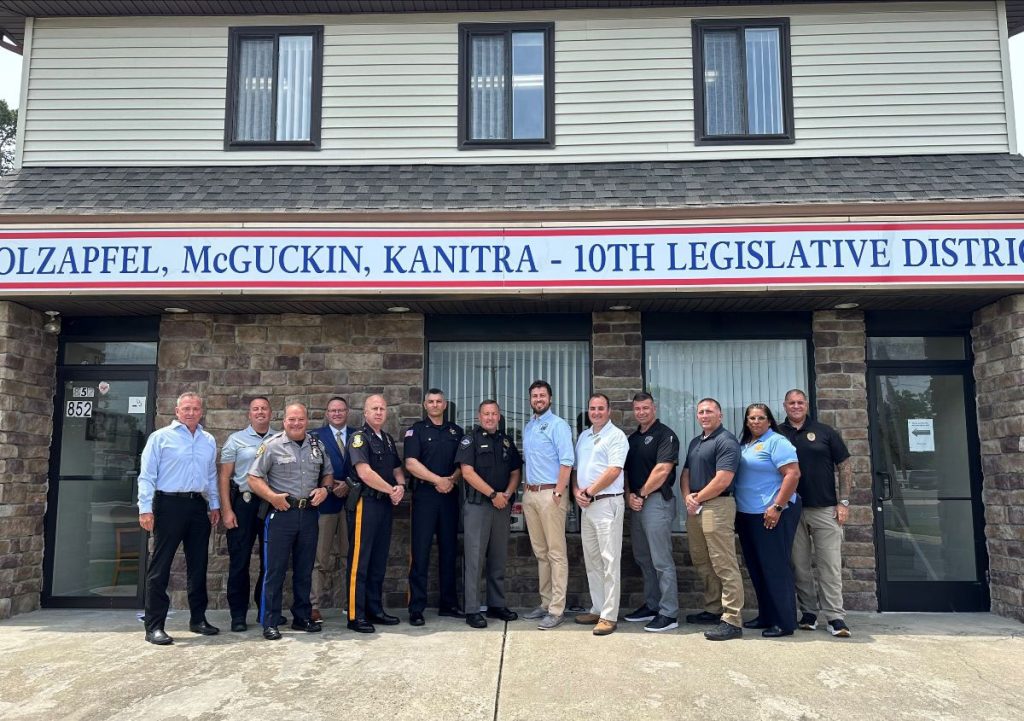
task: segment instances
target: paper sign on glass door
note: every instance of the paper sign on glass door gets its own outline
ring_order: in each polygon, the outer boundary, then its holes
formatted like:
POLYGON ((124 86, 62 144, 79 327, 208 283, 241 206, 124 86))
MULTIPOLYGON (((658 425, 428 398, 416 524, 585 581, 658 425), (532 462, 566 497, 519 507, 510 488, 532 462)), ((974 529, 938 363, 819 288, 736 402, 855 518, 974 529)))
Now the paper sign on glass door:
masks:
POLYGON ((909 452, 934 452, 935 447, 933 419, 908 419, 909 452))
POLYGON ((128 400, 128 414, 144 414, 146 411, 146 396, 130 396, 128 400))

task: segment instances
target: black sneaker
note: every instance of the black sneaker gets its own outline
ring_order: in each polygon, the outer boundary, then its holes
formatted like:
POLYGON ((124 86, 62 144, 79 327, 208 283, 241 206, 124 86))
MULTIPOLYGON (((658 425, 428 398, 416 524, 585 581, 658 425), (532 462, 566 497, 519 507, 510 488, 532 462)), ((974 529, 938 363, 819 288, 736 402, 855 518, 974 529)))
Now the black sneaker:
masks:
POLYGON ((703 611, 697 614, 690 614, 685 617, 686 622, 690 624, 718 624, 722 621, 720 616, 706 611, 703 611))
POLYGON ((646 622, 654 620, 658 614, 656 610, 652 609, 645 604, 634 611, 624 616, 624 620, 628 622, 646 622))
POLYGON ((742 628, 730 624, 726 622, 720 622, 717 626, 704 632, 705 639, 715 641, 723 641, 742 637, 743 633, 742 628))
POLYGON ((678 628, 678 624, 677 619, 659 614, 654 619, 644 626, 644 631, 651 632, 660 632, 672 630, 678 628))
POLYGON ((832 636, 846 638, 851 636, 851 632, 849 628, 842 619, 834 619, 828 622, 828 627, 829 631, 832 636))
POLYGON ((812 631, 817 629, 817 615, 805 611, 802 615, 798 623, 798 627, 803 630, 807 630, 812 631))

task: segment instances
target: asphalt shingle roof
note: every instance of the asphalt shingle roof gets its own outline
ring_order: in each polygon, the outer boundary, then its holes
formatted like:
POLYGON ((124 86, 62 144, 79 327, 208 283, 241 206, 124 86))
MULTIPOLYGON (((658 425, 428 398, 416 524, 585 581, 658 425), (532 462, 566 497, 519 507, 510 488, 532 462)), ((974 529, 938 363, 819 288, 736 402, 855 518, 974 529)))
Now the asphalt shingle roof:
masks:
POLYGON ((267 213, 349 212, 528 211, 716 208, 739 206, 837 204, 942 201, 1024 201, 1024 157, 1005 154, 950 155, 566 164, 319 166, 114 167, 30 167, 0 179, 0 218, 5 214, 267 213))

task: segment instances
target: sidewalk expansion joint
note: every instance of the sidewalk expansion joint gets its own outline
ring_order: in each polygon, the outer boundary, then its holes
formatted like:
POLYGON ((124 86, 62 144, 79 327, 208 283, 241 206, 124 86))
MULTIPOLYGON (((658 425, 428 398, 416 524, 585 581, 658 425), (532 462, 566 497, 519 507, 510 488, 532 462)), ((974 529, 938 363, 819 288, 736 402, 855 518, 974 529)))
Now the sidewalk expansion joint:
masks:
POLYGON ((499 658, 499 665, 496 689, 495 693, 493 721, 497 721, 499 712, 500 698, 504 660, 506 643, 508 636, 508 622, 504 622, 502 640, 501 652, 499 658))

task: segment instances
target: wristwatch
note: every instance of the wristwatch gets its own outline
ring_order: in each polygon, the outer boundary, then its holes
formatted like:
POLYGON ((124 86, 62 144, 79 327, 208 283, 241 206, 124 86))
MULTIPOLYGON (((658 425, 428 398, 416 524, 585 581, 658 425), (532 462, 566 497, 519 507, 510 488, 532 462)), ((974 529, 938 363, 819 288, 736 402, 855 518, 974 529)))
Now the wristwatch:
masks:
POLYGON ((839 505, 841 505, 845 507, 849 507, 850 503, 850 501, 846 499, 842 499, 844 500, 839 500, 839 505))
POLYGON ((773 507, 776 512, 781 513, 785 510, 785 507, 779 504, 774 504, 773 507))
POLYGON ((587 489, 584 489, 582 493, 583 493, 584 497, 588 499, 588 500, 593 502, 594 498, 587 489))
POLYGON ((492 490, 488 497, 490 501, 491 500, 495 499, 498 494, 497 490, 492 490))

